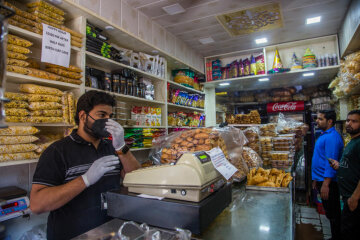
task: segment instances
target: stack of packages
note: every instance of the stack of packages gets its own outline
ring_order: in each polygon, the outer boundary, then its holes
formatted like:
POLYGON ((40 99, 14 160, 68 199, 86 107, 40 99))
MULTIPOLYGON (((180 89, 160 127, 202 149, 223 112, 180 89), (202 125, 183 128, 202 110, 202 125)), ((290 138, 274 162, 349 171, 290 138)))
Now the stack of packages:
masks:
POLYGON ((33 135, 40 131, 34 127, 28 126, 11 126, 11 127, 0 129, 0 162, 9 161, 22 160, 31 159, 35 159, 39 156, 34 152, 38 147, 33 143, 39 139, 33 135))
POLYGON ((69 120, 63 122, 72 123, 70 120, 69 115, 73 117, 75 110, 75 101, 72 94, 65 94, 61 91, 55 88, 45 87, 33 84, 22 84, 18 87, 21 93, 5 92, 5 97, 10 98, 11 102, 5 104, 6 122, 19 122, 42 123, 57 123, 62 122, 65 117, 69 120), (62 103, 62 99, 65 95, 67 101, 62 103), (70 109, 68 102, 72 103, 70 109), (64 107, 65 103, 69 107, 64 107), (67 100, 68 98, 72 101, 67 100))
POLYGON ((145 148, 149 148, 152 147, 152 143, 154 139, 158 139, 157 138, 165 135, 166 134, 166 130, 167 129, 146 128, 148 129, 143 129, 143 145, 145 148))
POLYGON ((82 70, 78 67, 71 65, 70 64, 68 68, 57 65, 47 63, 46 66, 46 71, 57 75, 61 77, 60 78, 59 81, 64 82, 80 85, 83 82, 80 80, 82 77, 82 73, 81 75, 82 70))
POLYGON ((272 123, 268 124, 266 124, 261 126, 260 129, 260 141, 262 153, 261 154, 262 160, 263 158, 264 165, 269 165, 270 163, 271 156, 271 152, 273 149, 273 147, 272 138, 276 136, 276 130, 275 132, 276 126, 276 124, 272 123))
MULTIPOLYGON (((71 45, 77 47, 81 48, 83 35, 64 26, 65 17, 64 19, 65 12, 58 8, 42 0, 38 0, 27 4, 28 10, 24 11, 16 7, 13 3, 5 2, 5 5, 12 8, 16 11, 16 15, 9 19, 9 24, 19 27, 38 34, 42 34, 43 23, 57 28, 70 33, 71 37, 71 45)), ((16 2, 17 6, 20 4, 16 2)))
POLYGON ((67 123, 68 124, 75 125, 75 115, 76 111, 77 101, 74 96, 73 93, 69 92, 64 92, 64 93, 61 98, 62 108, 63 115, 62 116, 63 122, 67 123))
POLYGON ((174 127, 176 126, 181 127, 185 126, 194 127, 204 127, 205 125, 205 115, 201 113, 194 112, 194 113, 177 112, 175 113, 169 113, 168 116, 168 125, 174 127))
POLYGON ((283 135, 278 135, 277 137, 273 137, 273 147, 274 151, 271 152, 271 163, 272 167, 278 167, 276 168, 287 167, 292 166, 295 152, 295 134, 285 134, 283 135))
POLYGON ((248 114, 237 114, 235 117, 235 123, 238 124, 261 124, 261 120, 259 112, 257 110, 253 110, 248 114))
POLYGON ((248 141, 245 145, 245 146, 249 147, 259 154, 260 155, 261 155, 261 151, 259 137, 259 128, 257 127, 248 127, 250 128, 246 128, 243 132, 245 135, 248 141))
POLYGON ((143 135, 143 129, 141 128, 133 128, 129 129, 125 129, 125 141, 127 145, 131 148, 142 148, 144 147, 143 140, 144 142, 143 135))
POLYGON ((40 134, 42 135, 38 135, 39 139, 36 143, 38 148, 34 151, 40 155, 43 151, 53 143, 58 140, 59 140, 64 137, 62 134, 40 134))
POLYGON ((29 68, 27 68, 30 64, 26 61, 25 60, 29 57, 25 54, 29 54, 31 52, 29 48, 33 45, 33 43, 25 39, 16 36, 11 34, 8 34, 7 55, 7 64, 6 69, 10 72, 14 72, 22 74, 29 74, 30 72, 29 68))

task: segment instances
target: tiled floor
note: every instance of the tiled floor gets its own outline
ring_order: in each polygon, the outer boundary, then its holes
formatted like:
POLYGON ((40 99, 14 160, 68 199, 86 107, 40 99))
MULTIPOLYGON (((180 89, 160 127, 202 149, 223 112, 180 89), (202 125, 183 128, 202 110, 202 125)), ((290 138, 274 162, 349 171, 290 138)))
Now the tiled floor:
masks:
POLYGON ((330 239, 331 237, 330 223, 328 219, 327 219, 325 215, 318 214, 315 208, 313 208, 306 206, 296 205, 295 209, 296 223, 297 224, 309 224, 313 225, 315 229, 323 234, 323 239, 330 239))

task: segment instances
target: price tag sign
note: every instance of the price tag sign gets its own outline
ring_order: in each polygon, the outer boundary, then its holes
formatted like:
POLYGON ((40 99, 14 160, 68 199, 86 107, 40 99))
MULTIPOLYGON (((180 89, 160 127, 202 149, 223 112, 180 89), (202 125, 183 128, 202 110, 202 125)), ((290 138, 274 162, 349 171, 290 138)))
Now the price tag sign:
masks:
POLYGON ((226 158, 224 154, 220 148, 218 146, 217 148, 213 148, 212 150, 206 152, 210 157, 214 167, 218 171, 223 175, 223 177, 227 179, 227 180, 232 177, 232 176, 238 169, 231 164, 226 158))
POLYGON ((42 44, 41 61, 62 66, 65 67, 69 67, 70 58, 71 50, 71 38, 70 33, 54 27, 50 26, 46 24, 43 24, 43 35, 42 44))

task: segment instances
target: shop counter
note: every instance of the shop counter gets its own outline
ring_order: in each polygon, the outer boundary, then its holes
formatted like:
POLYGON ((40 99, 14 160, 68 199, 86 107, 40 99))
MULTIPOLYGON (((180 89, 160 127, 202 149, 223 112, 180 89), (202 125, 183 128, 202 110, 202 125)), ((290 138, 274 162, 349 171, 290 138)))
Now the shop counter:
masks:
MULTIPOLYGON (((292 194, 293 189, 291 184, 290 192, 273 192, 250 190, 245 190, 244 184, 235 184, 233 188, 233 200, 229 207, 224 210, 210 225, 201 235, 193 236, 197 239, 204 239, 208 240, 215 239, 245 239, 268 240, 278 239, 285 240, 290 240, 294 239, 294 220, 292 194)), ((76 239, 104 239, 109 233, 118 231, 124 221, 120 219, 114 219, 106 223, 75 238, 76 239)), ((138 236, 138 233, 133 232, 133 237, 138 236)))

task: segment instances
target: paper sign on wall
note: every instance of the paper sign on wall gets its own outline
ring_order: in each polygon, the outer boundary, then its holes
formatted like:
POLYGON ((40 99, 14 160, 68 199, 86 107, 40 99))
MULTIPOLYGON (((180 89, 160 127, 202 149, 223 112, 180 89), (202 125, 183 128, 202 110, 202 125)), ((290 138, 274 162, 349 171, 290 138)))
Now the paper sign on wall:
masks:
POLYGON ((69 67, 70 58, 71 50, 71 38, 70 33, 54 27, 50 26, 46 24, 43 24, 43 33, 42 46, 41 61, 62 66, 65 67, 69 67))
POLYGON ((232 177, 232 176, 238 169, 231 164, 226 158, 224 154, 220 148, 218 147, 216 147, 209 151, 206 151, 206 152, 210 157, 214 167, 215 167, 215 169, 221 173, 227 180, 232 177))

